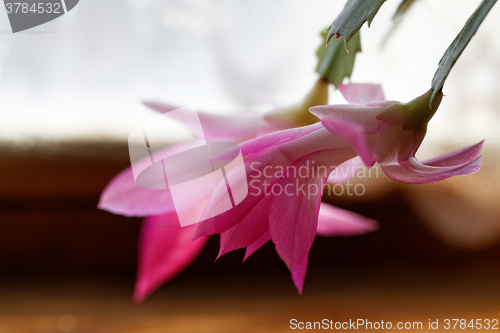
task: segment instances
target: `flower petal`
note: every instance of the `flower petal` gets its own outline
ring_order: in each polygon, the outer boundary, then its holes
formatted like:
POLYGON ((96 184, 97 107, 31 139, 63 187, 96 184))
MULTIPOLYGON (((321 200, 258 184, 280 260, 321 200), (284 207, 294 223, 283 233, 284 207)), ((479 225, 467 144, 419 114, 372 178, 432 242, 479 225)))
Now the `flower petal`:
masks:
POLYGON ((132 172, 132 168, 127 168, 114 178, 107 186, 102 193, 99 201, 98 208, 108 211, 112 213, 127 216, 143 216, 164 214, 174 212, 175 214, 175 209, 172 197, 169 190, 154 190, 141 188, 135 182, 134 177, 132 172))
POLYGON ((302 294, 303 288, 304 283, 307 270, 308 262, 308 255, 304 260, 291 271, 291 276, 294 283, 294 284, 298 290, 299 294, 302 294))
MULTIPOLYGON (((99 209, 106 210, 115 214, 120 214, 126 216, 140 216, 157 215, 170 213, 175 211, 173 200, 169 189, 157 190, 141 188, 135 182, 132 168, 129 167, 116 176, 110 182, 102 192, 98 206, 99 209)), ((191 148, 197 144, 189 142, 171 146, 157 153, 165 157, 173 155, 191 148)), ((194 206, 197 202, 191 201, 185 203, 184 207, 194 206)), ((149 181, 143 177, 141 181, 146 184, 149 181)), ((151 182, 157 181, 154 178, 151 182)))
POLYGON ((377 135, 376 144, 374 148, 374 154, 375 152, 377 162, 382 165, 385 164, 398 164, 398 162, 405 161, 414 156, 421 144, 425 136, 425 132, 421 131, 404 131, 401 126, 385 123, 380 126, 379 132, 377 135))
POLYGON ((262 150, 276 145, 294 140, 299 138, 310 133, 318 130, 324 127, 319 122, 312 125, 284 130, 275 132, 246 141, 238 144, 240 146, 243 156, 251 154, 256 153, 262 150))
POLYGON ((406 161, 402 161, 397 164, 381 164, 381 168, 387 176, 397 181, 405 183, 420 184, 440 181, 454 176, 465 175, 474 173, 480 170, 482 157, 479 157, 470 162, 453 166, 439 167, 425 165, 420 163, 413 157, 412 157, 406 161))
POLYGON ((227 174, 229 183, 235 184, 237 188, 249 187, 248 196, 235 207, 218 216, 203 221, 206 217, 213 216, 213 212, 220 211, 219 206, 223 203, 222 199, 227 190, 225 184, 221 184, 212 195, 207 205, 197 232, 195 236, 210 235, 225 231, 239 223, 264 196, 269 195, 269 190, 283 175, 288 173, 288 167, 301 158, 314 152, 329 150, 330 168, 356 156, 352 148, 346 144, 344 140, 335 136, 321 125, 319 129, 296 139, 260 151, 248 157, 243 165, 238 166, 227 174), (245 166, 245 174, 238 169, 245 166))
MULTIPOLYGON (((220 115, 203 112, 198 112, 199 117, 203 130, 205 138, 209 141, 221 141, 236 142, 254 137, 263 129, 269 125, 259 113, 249 110, 245 110, 232 114, 220 115)), ((193 136, 199 139, 203 138, 200 133, 197 133, 198 129, 197 124, 191 123, 191 118, 183 118, 181 114, 171 113, 170 117, 182 123, 191 132, 193 136)), ((177 109, 176 107, 155 102, 144 102, 145 105, 152 109, 161 113, 165 113, 177 109)))
POLYGON ((262 236, 253 243, 247 247, 245 254, 244 261, 251 255, 266 243, 271 240, 271 234, 269 228, 262 236))
POLYGON ((342 95, 350 104, 355 105, 368 105, 375 102, 383 101, 385 100, 385 96, 381 85, 377 84, 356 84, 352 83, 347 85, 341 84, 338 85, 338 89, 342 95))
POLYGON ((378 222, 374 220, 366 218, 362 216, 352 212, 335 207, 326 203, 321 203, 318 220, 317 231, 317 235, 322 236, 352 236, 365 234, 374 231, 378 229, 378 222))
POLYGON ((478 142, 478 144, 456 150, 451 152, 423 162, 423 164, 430 166, 442 167, 449 166, 466 163, 471 161, 475 159, 479 154, 483 145, 484 141, 478 142))
POLYGON ((366 134, 369 134, 377 132, 379 126, 382 122, 377 119, 377 115, 383 110, 385 106, 381 105, 370 106, 346 105, 325 105, 321 106, 316 106, 309 109, 310 112, 322 120, 329 119, 339 121, 346 121, 359 124, 363 127, 366 134))
POLYGON ((171 279, 187 267, 198 255, 203 248, 209 237, 205 237, 192 241, 197 226, 180 227, 179 222, 175 213, 156 216, 150 216, 144 220, 141 232, 139 244, 139 253, 138 274, 133 297, 135 302, 140 303, 159 287, 171 279))
POLYGON ((234 250, 250 246, 254 243, 268 231, 269 227, 268 216, 270 196, 266 196, 254 206, 251 210, 239 223, 227 230, 220 233, 220 249, 218 257, 222 256, 224 254, 234 250))
POLYGON ((345 140, 354 150, 361 158, 366 165, 370 167, 374 165, 376 161, 371 155, 367 140, 363 126, 359 124, 350 122, 330 119, 325 119, 321 121, 327 129, 333 134, 345 140))
POLYGON ((329 176, 327 182, 331 184, 341 184, 347 181, 355 176, 359 170, 361 170, 365 165, 362 159, 358 156, 348 160, 338 166, 329 176))
POLYGON ((285 170, 287 166, 293 163, 289 156, 279 149, 275 147, 268 150, 257 153, 252 155, 245 160, 243 164, 237 166, 227 174, 228 181, 235 187, 249 186, 248 196, 235 207, 217 216, 205 220, 205 216, 210 216, 211 212, 220 210, 218 208, 223 197, 227 190, 226 183, 221 183, 216 189, 210 198, 196 233, 196 237, 211 235, 217 233, 221 233, 231 228, 244 219, 247 214, 255 214, 251 212, 267 194, 260 187, 265 183, 272 184, 276 182, 278 175, 274 172, 268 173, 263 170, 266 166, 271 166, 275 168, 281 167, 285 170), (239 171, 243 166, 245 169, 245 173, 239 171))
POLYGON ((306 259, 315 237, 318 217, 323 190, 330 170, 326 172, 320 172, 322 166, 328 168, 331 160, 332 150, 326 150, 307 155, 293 164, 295 168, 305 167, 316 171, 310 173, 307 177, 295 177, 291 174, 282 178, 277 184, 279 189, 272 193, 269 212, 269 224, 273 241, 277 252, 291 272, 306 259))

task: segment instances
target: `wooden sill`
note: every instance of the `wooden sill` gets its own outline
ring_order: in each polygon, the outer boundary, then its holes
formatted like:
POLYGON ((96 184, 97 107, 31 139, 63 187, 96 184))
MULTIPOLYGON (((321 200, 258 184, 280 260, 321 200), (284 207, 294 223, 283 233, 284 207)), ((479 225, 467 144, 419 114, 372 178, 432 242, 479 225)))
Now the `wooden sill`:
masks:
MULTIPOLYGON (((21 149, 0 144, 0 272, 19 273, 76 272, 110 273, 125 272, 133 276, 135 270, 136 248, 141 219, 114 215, 96 208, 101 191, 114 176, 130 164, 126 143, 68 143, 63 145, 53 146, 42 145, 21 149)), ((345 262, 357 263, 368 262, 471 262, 480 261, 493 262, 500 259, 500 244, 496 243, 487 248, 474 251, 450 248, 435 237, 416 214, 409 203, 404 187, 394 187, 383 195, 364 201, 350 201, 339 198, 333 200, 336 204, 380 221, 381 230, 368 235, 349 238, 317 238, 311 252, 310 265, 321 265, 345 262)), ((217 254, 218 242, 216 237, 212 237, 206 248, 194 264, 205 267, 212 264, 217 254)), ((271 265, 281 264, 271 244, 254 254, 256 267, 264 263, 271 265)), ((238 269, 241 265, 242 253, 238 251, 225 256, 217 262, 221 269, 238 269)))

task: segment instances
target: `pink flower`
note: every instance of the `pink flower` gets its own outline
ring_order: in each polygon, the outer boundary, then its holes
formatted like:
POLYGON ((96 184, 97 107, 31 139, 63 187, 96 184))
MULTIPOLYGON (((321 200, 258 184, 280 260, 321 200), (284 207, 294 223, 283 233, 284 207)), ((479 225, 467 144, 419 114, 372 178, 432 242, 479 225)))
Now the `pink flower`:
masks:
MULTIPOLYGON (((200 127, 191 122, 192 118, 174 118, 185 126, 194 138, 204 138, 209 142, 217 141, 238 142, 256 137, 263 134, 290 127, 298 127, 308 123, 300 122, 305 119, 310 122, 312 116, 319 125, 319 119, 308 112, 310 106, 328 103, 328 83, 319 79, 302 104, 286 109, 278 109, 271 111, 264 115, 248 110, 228 115, 217 115, 205 112, 198 112, 203 129, 203 133, 198 133, 200 127), (295 121, 291 122, 288 118, 290 114, 295 121), (306 116, 299 115, 306 112, 306 116), (273 120, 266 120, 267 116, 273 120)), ((118 214, 129 216, 144 216, 175 213, 172 198, 168 191, 154 191, 138 187, 135 183, 131 168, 127 168, 113 179, 102 193, 99 204, 99 208, 118 214)), ((161 155, 170 156, 195 146, 188 142, 171 146, 163 151, 161 155)), ((160 113, 167 113, 179 107, 155 102, 144 102, 146 106, 160 113)), ((185 205, 189 207, 195 206, 195 202, 190 202, 185 205)), ((169 113, 170 118, 176 113, 169 113)))
MULTIPOLYGON (((240 144, 243 154, 250 155, 241 166, 246 169, 246 179, 237 179, 239 172, 229 172, 228 177, 231 184, 248 182, 249 194, 241 203, 232 209, 218 216, 201 222, 196 233, 197 237, 220 233, 221 238, 220 255, 239 248, 246 248, 245 258, 272 238, 279 255, 291 272, 296 287, 301 293, 307 266, 308 253, 316 235, 318 223, 322 223, 325 216, 339 220, 342 216, 321 204, 321 197, 329 175, 338 165, 357 156, 358 152, 367 151, 364 155, 368 156, 368 147, 361 141, 353 139, 354 149, 344 139, 329 132, 321 123, 269 134, 240 144)), ((211 197, 204 212, 206 216, 210 216, 212 210, 216 210, 224 193, 223 183, 211 197)), ((365 232, 374 230, 374 221, 361 221, 362 217, 357 217, 358 221, 351 223, 356 227, 363 226, 365 232)), ((357 137, 357 127, 346 125, 345 133, 357 137)), ((353 216, 346 216, 348 223, 352 222, 353 216)), ((325 231, 321 226, 320 231, 325 231)), ((362 233, 351 231, 356 234, 362 233)))
POLYGON ((368 148, 362 152, 366 165, 371 166, 378 161, 383 171, 391 178, 400 182, 417 184, 435 182, 455 176, 468 174, 476 172, 480 169, 481 157, 478 157, 483 142, 452 152, 422 163, 414 157, 425 136, 427 124, 436 111, 442 98, 442 92, 437 95, 431 108, 429 101, 433 91, 429 91, 408 103, 386 101, 362 105, 357 105, 366 95, 378 90, 380 86, 351 84, 338 87, 351 105, 330 105, 311 107, 310 112, 322 119, 322 124, 333 134, 343 137, 347 140, 360 140, 365 142, 368 148), (346 127, 354 127, 363 135, 353 136, 345 131, 346 127))
MULTIPOLYGON (((426 125, 436 110, 442 94, 431 108, 429 102, 432 90, 406 104, 390 101, 376 102, 366 105, 338 105, 313 107, 310 111, 322 119, 321 123, 273 133, 240 143, 243 155, 250 155, 240 167, 246 168, 246 179, 239 179, 244 172, 230 172, 228 176, 230 184, 248 183, 251 189, 248 196, 236 207, 218 216, 201 222, 196 232, 197 237, 221 233, 220 255, 239 248, 246 248, 246 257, 272 238, 278 254, 290 270, 296 286, 301 293, 307 266, 308 255, 318 229, 318 221, 321 222, 321 197, 329 174, 338 166, 344 166, 345 162, 355 158, 360 159, 370 168, 377 161, 387 175, 399 181, 410 183, 426 183, 479 171, 481 157, 477 157, 482 143, 440 157, 421 165, 414 156, 425 135, 426 125), (306 174, 297 174, 297 170, 303 170, 306 174)), ((353 104, 362 99, 369 100, 371 95, 379 97, 380 86, 370 85, 350 85, 340 87, 347 99, 353 104)), ((205 216, 211 216, 212 209, 216 211, 225 189, 223 183, 211 197, 204 212, 205 216)))
MULTIPOLYGON (((103 192, 99 204, 99 208, 127 216, 150 216, 143 222, 139 247, 139 262, 137 282, 133 299, 140 303, 153 291, 176 275, 191 263, 202 249, 209 237, 200 237, 192 242, 197 226, 180 227, 171 195, 168 190, 157 191, 140 188, 135 183, 131 168, 128 168, 114 178, 103 192)), ((278 129, 312 123, 315 117, 306 112, 309 106, 327 102, 327 83, 319 81, 303 103, 293 108, 270 113, 265 119, 256 114, 242 113, 231 116, 219 116, 200 112, 200 120, 204 129, 204 134, 208 141, 229 141, 236 142, 278 129)), ((318 234, 328 236, 347 236, 366 233, 375 230, 377 226, 376 222, 323 203, 320 205, 318 234)), ((205 200, 187 201, 182 209, 187 213, 194 213, 204 208, 205 200)), ((189 149, 192 144, 186 143, 169 147, 163 154, 167 156, 189 149)), ((177 108, 157 103, 145 103, 151 108, 163 113, 177 108)), ((184 119, 177 119, 186 125, 194 137, 201 137, 194 126, 184 119)), ((256 242, 247 249, 246 258, 261 246, 256 242)), ((297 278, 305 276, 306 263, 303 270, 297 269, 293 273, 297 278)), ((223 239, 221 238, 221 255, 228 248, 227 244, 223 246, 223 239)), ((284 133, 279 136, 282 141, 288 134, 284 133)), ((261 241, 265 243, 268 239, 261 237, 261 241)), ((272 135, 267 142, 272 143, 272 135)), ((318 122, 316 126, 323 127, 318 122)))

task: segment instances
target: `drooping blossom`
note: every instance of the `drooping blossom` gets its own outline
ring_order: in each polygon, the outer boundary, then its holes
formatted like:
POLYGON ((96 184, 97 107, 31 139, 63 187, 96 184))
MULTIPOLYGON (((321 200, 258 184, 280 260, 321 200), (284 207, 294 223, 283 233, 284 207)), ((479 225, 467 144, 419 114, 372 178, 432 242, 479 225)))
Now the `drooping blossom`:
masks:
MULTIPOLYGON (((278 254, 290 270, 295 284, 300 292, 303 287, 309 252, 318 229, 318 218, 320 211, 323 189, 331 172, 353 158, 361 159, 369 168, 378 162, 389 177, 405 183, 429 183, 455 176, 473 173, 479 170, 481 160, 478 156, 482 143, 444 155, 424 163, 418 162, 414 156, 424 137, 427 123, 436 111, 442 95, 430 106, 431 91, 406 104, 392 101, 375 102, 367 105, 357 105, 358 101, 364 100, 381 88, 371 85, 359 86, 351 85, 340 88, 352 104, 319 106, 311 108, 311 112, 322 119, 321 123, 273 133, 240 143, 243 154, 249 156, 241 167, 246 169, 246 179, 239 179, 243 172, 228 173, 231 184, 247 181, 251 189, 248 196, 233 209, 213 218, 201 222, 196 232, 197 237, 220 233, 221 241, 220 255, 238 248, 246 248, 246 257, 271 239, 278 254), (296 170, 306 170, 306 174, 297 174, 296 170)), ((204 212, 207 217, 220 204, 224 188, 222 184, 212 196, 204 212)))
MULTIPOLYGON (((463 175, 477 172, 480 167, 481 159, 478 155, 481 149, 483 142, 461 149, 421 163, 414 157, 426 134, 427 124, 437 110, 442 98, 442 93, 438 93, 431 107, 429 103, 433 90, 429 91, 408 103, 388 101, 362 105, 329 105, 312 107, 310 111, 321 119, 323 124, 332 134, 342 136, 346 126, 356 126, 363 134, 363 138, 357 138, 365 141, 369 148, 369 156, 365 162, 371 167, 376 161, 389 177, 400 182, 418 184, 435 182, 459 175, 463 175)), ((351 85, 338 88, 344 90, 343 95, 355 102, 360 100, 367 90, 366 86, 351 85)))
MULTIPOLYGON (((181 229, 169 190, 158 191, 144 189, 136 186, 131 168, 128 168, 114 178, 103 192, 98 208, 127 216, 149 216, 144 220, 139 241, 139 262, 137 282, 133 298, 139 302, 143 300, 153 291, 179 273, 195 259, 209 238, 201 237, 192 242, 196 227, 190 226, 181 229)), ((188 119, 177 119, 185 125, 195 138, 205 137, 210 141, 225 141, 236 142, 265 133, 284 128, 301 126, 319 121, 319 119, 307 112, 309 106, 327 103, 328 94, 328 84, 320 79, 302 104, 291 108, 272 111, 263 117, 255 113, 239 113, 229 116, 220 116, 201 112, 199 117, 205 133, 196 133, 198 127, 190 123, 188 119)), ((318 234, 328 236, 347 236, 366 233, 375 230, 377 226, 376 222, 346 211, 321 203, 318 234)), ((185 210, 182 214, 198 212, 206 203, 202 200, 185 202, 181 209, 185 210)), ((163 154, 167 156, 192 148, 190 142, 169 147, 163 154)), ((164 113, 177 108, 154 102, 147 102, 146 105, 157 111, 164 113)), ((343 182, 341 178, 334 182, 343 182)))

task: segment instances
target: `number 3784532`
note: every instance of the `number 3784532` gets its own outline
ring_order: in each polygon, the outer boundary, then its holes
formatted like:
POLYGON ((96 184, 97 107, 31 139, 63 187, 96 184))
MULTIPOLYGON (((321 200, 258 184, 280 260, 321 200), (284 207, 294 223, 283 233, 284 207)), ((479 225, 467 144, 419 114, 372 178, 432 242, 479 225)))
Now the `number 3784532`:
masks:
POLYGON ((52 14, 61 14, 62 7, 60 3, 45 3, 39 2, 41 3, 35 3, 31 4, 25 3, 4 3, 8 14, 15 13, 22 13, 26 14, 30 13, 35 14, 40 14, 45 13, 52 14))
POLYGON ((444 329, 473 329, 498 330, 498 319, 473 319, 469 320, 463 319, 444 319, 444 329))

